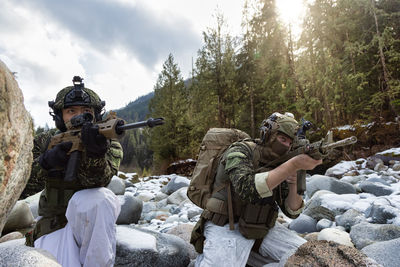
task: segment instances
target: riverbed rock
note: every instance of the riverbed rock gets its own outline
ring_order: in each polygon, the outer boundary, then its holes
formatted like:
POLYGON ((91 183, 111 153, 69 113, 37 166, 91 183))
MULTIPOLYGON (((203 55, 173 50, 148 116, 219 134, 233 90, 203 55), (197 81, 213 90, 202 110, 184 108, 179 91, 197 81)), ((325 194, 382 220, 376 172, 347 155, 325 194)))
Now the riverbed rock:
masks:
POLYGON ((392 240, 393 239, 400 238, 400 226, 385 224, 373 224, 364 222, 353 226, 350 232, 350 236, 354 245, 355 245, 357 249, 361 249, 368 245, 372 244, 376 242, 392 240))
POLYGON ((34 222, 34 219, 32 213, 28 204, 22 201, 17 201, 10 214, 7 219, 5 226, 4 224, 3 232, 7 233, 13 231, 25 228, 29 228, 34 222))
POLYGON ((24 101, 22 93, 12 73, 1 60, 0 62, 0 143, 0 197, 1 201, 0 210, 0 233, 2 232, 6 219, 14 206, 25 187, 29 178, 32 163, 33 133, 33 125, 31 117, 24 107, 24 101))
POLYGON ((5 242, 0 244, 0 266, 25 267, 27 266, 32 267, 61 267, 61 266, 52 255, 48 252, 44 250, 25 246, 25 238, 21 239, 18 239, 5 242))
POLYGON ((359 251, 357 249, 330 241, 321 240, 319 241, 310 241, 300 246, 296 252, 286 262, 285 266, 291 267, 298 266, 365 266, 376 267, 381 266, 375 261, 369 258, 359 251))
POLYGON ((117 250, 115 264, 114 266, 141 266, 150 267, 154 266, 177 267, 186 267, 190 261, 188 250, 184 240, 176 236, 138 228, 139 227, 129 226, 117 226, 117 250))
POLYGON ((383 266, 398 266, 399 264, 400 239, 399 238, 391 240, 379 242, 369 245, 360 250, 364 253, 369 257, 375 260, 375 261, 383 266))

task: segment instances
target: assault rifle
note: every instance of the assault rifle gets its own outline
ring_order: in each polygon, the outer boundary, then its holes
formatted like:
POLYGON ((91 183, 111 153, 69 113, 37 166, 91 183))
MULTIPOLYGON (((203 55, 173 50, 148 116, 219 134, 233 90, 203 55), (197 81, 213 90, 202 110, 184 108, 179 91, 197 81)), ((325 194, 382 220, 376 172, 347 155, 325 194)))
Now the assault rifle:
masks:
MULTIPOLYGON (((338 147, 348 146, 357 142, 357 138, 354 136, 352 136, 336 142, 333 142, 332 134, 329 130, 325 138, 319 141, 312 143, 310 143, 308 139, 305 138, 306 131, 311 128, 311 122, 303 120, 302 126, 299 129, 297 133, 291 149, 288 153, 281 157, 262 167, 262 169, 266 169, 269 170, 278 166, 292 158, 300 154, 306 154, 315 159, 323 159, 327 157, 332 151, 334 149, 338 147)), ((306 170, 299 170, 297 173, 297 194, 302 195, 306 189, 306 170)))
MULTIPOLYGON (((76 179, 80 160, 84 147, 81 138, 81 128, 85 123, 93 121, 93 115, 89 113, 84 113, 73 117, 69 122, 67 122, 69 130, 56 135, 52 138, 49 144, 48 149, 52 148, 56 145, 63 142, 72 142, 72 147, 68 153, 70 156, 68 162, 64 179, 66 181, 71 181, 76 179)), ((164 118, 150 118, 146 121, 144 121, 126 124, 124 120, 117 118, 116 113, 111 111, 104 120, 94 124, 98 126, 100 133, 108 139, 114 139, 121 138, 126 130, 145 127, 153 127, 164 124, 164 118)))

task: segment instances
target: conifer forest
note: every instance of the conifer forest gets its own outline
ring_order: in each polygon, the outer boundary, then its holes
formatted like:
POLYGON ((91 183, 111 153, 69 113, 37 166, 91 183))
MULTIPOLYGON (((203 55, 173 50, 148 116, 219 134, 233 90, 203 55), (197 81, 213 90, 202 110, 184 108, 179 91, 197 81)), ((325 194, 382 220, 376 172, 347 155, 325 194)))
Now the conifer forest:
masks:
POLYGON ((165 61, 154 88, 154 96, 149 103, 149 117, 165 117, 166 124, 146 132, 146 142, 154 153, 154 160, 159 166, 181 159, 194 158, 198 152, 200 141, 210 127, 230 127, 244 130, 253 137, 258 137, 258 128, 261 121, 275 111, 293 113, 298 120, 304 118, 312 122, 317 129, 324 132, 335 126, 366 123, 378 120, 394 120, 400 114, 400 0, 321 0, 309 1, 300 36, 294 36, 290 26, 284 24, 277 14, 274 0, 248 0, 243 8, 242 31, 241 36, 233 36, 229 33, 222 13, 215 14, 215 26, 203 31, 203 44, 194 60, 191 77, 184 78, 171 53, 165 61))

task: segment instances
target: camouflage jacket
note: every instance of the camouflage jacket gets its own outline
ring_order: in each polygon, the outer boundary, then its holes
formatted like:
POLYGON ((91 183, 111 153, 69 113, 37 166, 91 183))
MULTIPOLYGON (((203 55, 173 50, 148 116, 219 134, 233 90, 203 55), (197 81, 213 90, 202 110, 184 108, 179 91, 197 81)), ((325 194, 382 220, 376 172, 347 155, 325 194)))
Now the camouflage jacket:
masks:
MULTIPOLYGON (((235 142, 224 154, 223 159, 225 162, 225 170, 231 182, 234 191, 238 194, 242 201, 254 204, 262 204, 270 201, 271 197, 262 198, 256 189, 255 178, 256 171, 259 166, 255 166, 253 157, 255 152, 252 153, 245 145, 241 145, 235 142)), ((285 181, 273 190, 273 197, 281 209, 288 217, 293 218, 297 217, 299 215, 294 213, 284 204, 289 192, 288 184, 285 181)))
POLYGON ((83 189, 107 186, 113 176, 117 174, 123 154, 121 145, 115 140, 111 140, 108 150, 103 158, 93 158, 87 157, 85 151, 83 151, 80 164, 78 169, 76 182, 63 182, 63 173, 58 178, 50 178, 47 171, 39 166, 39 156, 46 151, 54 132, 47 131, 37 136, 34 140, 33 154, 34 158, 31 177, 35 177, 39 180, 45 181, 45 188, 40 197, 38 214, 43 217, 38 223, 34 231, 33 236, 34 240, 41 236, 52 232, 65 226, 66 221, 65 214, 69 200, 75 192, 83 189), (48 225, 55 226, 50 228, 48 225))

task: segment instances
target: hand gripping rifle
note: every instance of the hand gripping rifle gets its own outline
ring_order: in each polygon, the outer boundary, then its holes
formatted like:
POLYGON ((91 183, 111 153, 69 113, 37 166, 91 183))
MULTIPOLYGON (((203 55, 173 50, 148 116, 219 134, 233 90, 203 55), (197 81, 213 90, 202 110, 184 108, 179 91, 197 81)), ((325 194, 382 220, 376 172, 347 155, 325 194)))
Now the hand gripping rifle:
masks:
MULTIPOLYGON (((306 154, 315 159, 324 159, 331 153, 333 149, 353 144, 357 142, 357 138, 353 136, 334 142, 333 143, 332 132, 329 130, 325 138, 319 141, 312 143, 305 137, 306 131, 310 129, 312 125, 309 121, 303 120, 301 127, 297 131, 296 137, 289 152, 283 156, 262 167, 268 169, 275 168, 283 163, 296 156, 300 154, 306 154)), ((306 170, 299 170, 297 173, 297 193, 302 196, 306 190, 306 170)))
MULTIPOLYGON (((56 145, 63 142, 72 142, 72 147, 68 153, 70 156, 67 166, 64 179, 66 181, 72 181, 76 179, 80 160, 84 147, 81 138, 81 129, 84 123, 91 122, 93 121, 93 115, 89 113, 83 113, 72 118, 69 123, 69 130, 56 135, 52 138, 49 144, 48 149, 52 148, 56 145)), ((124 134, 126 130, 145 127, 153 127, 164 124, 164 118, 150 118, 146 121, 125 124, 125 121, 117 117, 115 112, 111 111, 104 120, 93 125, 98 125, 99 133, 109 139, 114 139, 121 138, 124 134)))

